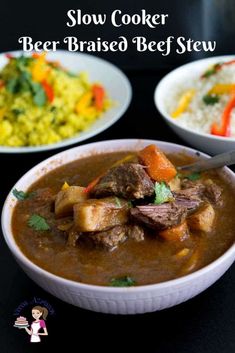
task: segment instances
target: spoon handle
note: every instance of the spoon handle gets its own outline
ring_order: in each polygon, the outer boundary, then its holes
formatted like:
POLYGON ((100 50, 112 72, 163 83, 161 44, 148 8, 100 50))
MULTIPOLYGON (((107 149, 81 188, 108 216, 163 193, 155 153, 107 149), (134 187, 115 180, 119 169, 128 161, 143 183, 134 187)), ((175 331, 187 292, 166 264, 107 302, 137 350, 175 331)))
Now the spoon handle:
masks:
POLYGON ((195 172, 199 172, 207 170, 235 164, 235 150, 227 152, 215 156, 208 159, 198 161, 198 162, 183 166, 178 168, 180 170, 195 172))

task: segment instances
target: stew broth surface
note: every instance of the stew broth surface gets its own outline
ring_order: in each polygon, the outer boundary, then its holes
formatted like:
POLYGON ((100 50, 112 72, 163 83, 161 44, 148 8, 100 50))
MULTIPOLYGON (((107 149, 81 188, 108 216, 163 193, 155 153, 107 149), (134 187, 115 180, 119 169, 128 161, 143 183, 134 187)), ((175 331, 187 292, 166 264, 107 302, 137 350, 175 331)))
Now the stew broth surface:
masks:
MULTIPOLYGON (((143 242, 139 242, 129 239, 112 252, 90 246, 83 242, 79 242, 76 247, 67 246, 67 237, 54 226, 54 214, 48 205, 35 202, 33 198, 18 202, 13 213, 12 226, 15 239, 22 252, 33 262, 44 269, 57 275, 65 278, 85 283, 100 285, 109 285, 111 279, 125 276, 129 276, 134 279, 137 285, 152 284, 176 278, 203 267, 216 259, 228 249, 234 241, 235 219, 234 215, 235 203, 235 198, 230 196, 233 192, 230 186, 218 176, 216 171, 206 173, 210 178, 223 188, 223 206, 217 213, 215 225, 212 232, 208 234, 201 232, 191 232, 191 237, 183 242, 164 241, 151 230, 143 242), (41 214, 48 220, 51 227, 50 231, 36 231, 29 227, 27 223, 29 216, 35 213, 41 214), (185 248, 191 249, 187 255, 181 258, 175 254, 185 248), (191 255, 196 253, 196 264, 194 264, 195 258, 191 255)), ((70 185, 86 186, 92 180, 103 173, 116 161, 131 153, 127 151, 95 155, 78 160, 58 168, 44 176, 28 190, 33 191, 49 187, 56 194, 61 188, 65 181, 70 185)), ((167 155, 174 165, 187 164, 192 158, 182 154, 178 155, 167 155)))

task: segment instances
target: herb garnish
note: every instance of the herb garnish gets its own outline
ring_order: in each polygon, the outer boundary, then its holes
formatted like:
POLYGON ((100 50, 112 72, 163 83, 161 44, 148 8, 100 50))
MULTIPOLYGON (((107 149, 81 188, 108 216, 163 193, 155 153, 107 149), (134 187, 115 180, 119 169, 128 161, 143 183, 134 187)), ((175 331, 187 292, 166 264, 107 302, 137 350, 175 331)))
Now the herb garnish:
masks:
POLYGON ((131 208, 133 207, 133 203, 130 201, 128 201, 128 207, 131 208))
POLYGON ((31 85, 33 92, 33 100, 36 105, 40 107, 44 105, 45 105, 47 99, 46 96, 45 92, 41 84, 32 82, 31 85))
POLYGON ((209 69, 202 75, 202 78, 207 78, 215 74, 218 70, 221 65, 222 64, 218 63, 214 65, 209 69))
POLYGON ((31 73, 28 71, 27 66, 29 62, 29 58, 25 57, 15 58, 16 62, 17 72, 16 76, 9 79, 8 80, 6 84, 6 87, 9 92, 13 94, 21 92, 29 91, 31 92, 33 96, 33 100, 35 104, 36 105, 40 107, 46 104, 47 99, 45 91, 43 87, 40 83, 34 82, 33 82, 31 73))
POLYGON ((17 116, 21 114, 24 114, 25 112, 25 110, 23 109, 15 108, 11 110, 13 114, 15 114, 17 116))
POLYGON ((69 77, 76 78, 77 76, 78 75, 74 73, 69 71, 66 71, 66 73, 69 77))
POLYGON ((124 277, 115 278, 111 279, 110 284, 110 286, 117 287, 127 287, 134 286, 136 282, 132 278, 128 276, 124 276, 124 277))
POLYGON ((118 208, 119 206, 119 208, 122 207, 122 205, 119 198, 117 197, 115 197, 115 202, 118 208))
POLYGON ((28 223, 28 225, 32 228, 38 231, 45 231, 50 229, 50 227, 45 219, 39 215, 35 214, 34 214, 29 218, 28 223))
POLYGON ((204 96, 203 97, 203 102, 207 105, 213 105, 219 102, 219 98, 218 95, 214 95, 208 94, 204 96))
POLYGON ((196 173, 196 172, 189 175, 187 175, 184 177, 192 181, 196 181, 196 180, 200 179, 201 175, 200 173, 196 173))
POLYGON ((21 71, 25 69, 25 67, 29 66, 29 65, 34 59, 31 57, 27 57, 23 55, 19 56, 21 57, 16 57, 14 58, 16 63, 16 67, 21 71))
POLYGON ((13 194, 18 200, 22 201, 27 199, 33 196, 34 194, 34 192, 32 192, 30 193, 15 189, 14 188, 12 192, 13 194))
POLYGON ((167 202, 172 201, 174 198, 171 191, 169 187, 165 182, 161 182, 161 183, 156 182, 155 185, 155 197, 154 204, 161 204, 167 202))
POLYGON ((16 78, 12 78, 8 80, 6 85, 6 89, 11 93, 17 93, 18 89, 18 79, 16 78))

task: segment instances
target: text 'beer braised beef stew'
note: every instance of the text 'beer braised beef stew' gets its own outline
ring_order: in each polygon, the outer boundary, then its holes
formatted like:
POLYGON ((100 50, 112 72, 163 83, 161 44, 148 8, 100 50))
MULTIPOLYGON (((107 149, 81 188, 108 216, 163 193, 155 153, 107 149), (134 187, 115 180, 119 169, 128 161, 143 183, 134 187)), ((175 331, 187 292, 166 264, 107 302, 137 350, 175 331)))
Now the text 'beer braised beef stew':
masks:
POLYGON ((234 241, 235 217, 234 218, 235 200, 231 195, 233 191, 227 182, 222 179, 216 170, 197 174, 178 174, 175 166, 191 163, 194 159, 184 154, 166 155, 154 145, 150 145, 138 152, 116 152, 89 156, 60 167, 44 176, 26 192, 14 189, 13 194, 18 200, 13 216, 12 226, 16 241, 25 255, 39 266, 59 276, 81 282, 99 285, 124 286, 151 284, 169 280, 188 274, 208 264, 220 256, 234 241))

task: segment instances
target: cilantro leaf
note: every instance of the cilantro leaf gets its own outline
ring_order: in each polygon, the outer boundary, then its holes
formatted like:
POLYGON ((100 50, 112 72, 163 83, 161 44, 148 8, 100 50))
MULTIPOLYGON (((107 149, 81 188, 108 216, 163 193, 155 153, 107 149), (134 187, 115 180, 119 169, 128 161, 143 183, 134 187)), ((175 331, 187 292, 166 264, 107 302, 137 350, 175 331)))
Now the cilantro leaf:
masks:
POLYGON ((119 208, 122 207, 122 205, 119 198, 117 197, 115 197, 115 202, 118 208, 119 206, 119 208))
POLYGON ((155 185, 155 197, 154 204, 161 204, 167 202, 172 201, 174 198, 170 189, 165 182, 161 182, 161 183, 156 182, 155 185))
POLYGON ((29 66, 29 65, 33 60, 33 58, 31 57, 27 57, 23 55, 22 55, 18 57, 13 58, 15 59, 16 66, 19 70, 20 71, 25 69, 25 67, 29 66))
POLYGON ((45 231, 50 229, 50 227, 44 218, 39 215, 35 214, 31 215, 28 221, 28 226, 38 231, 45 231))
POLYGON ((16 108, 11 110, 13 114, 17 116, 21 114, 24 114, 25 112, 25 110, 24 109, 20 109, 16 108))
POLYGON ((16 66, 18 70, 18 73, 16 77, 13 77, 8 80, 6 84, 6 87, 9 92, 13 94, 20 92, 30 91, 32 94, 33 102, 39 107, 43 107, 46 103, 47 99, 45 91, 43 87, 40 83, 34 82, 33 82, 31 73, 28 71, 27 67, 30 61, 30 58, 24 57, 20 57, 15 59, 16 61, 16 66))
POLYGON ((130 201, 128 201, 128 207, 131 208, 133 207, 133 203, 130 201))
POLYGON ((128 276, 124 276, 124 277, 115 278, 111 279, 110 284, 110 286, 117 287, 127 287, 134 286, 136 282, 132 278, 128 276))
POLYGON ((217 69, 213 68, 208 70, 203 74, 203 77, 207 78, 216 73, 216 70, 217 69))
POLYGON ((203 78, 207 78, 213 75, 217 72, 218 68, 222 65, 219 63, 218 63, 214 65, 206 71, 204 73, 202 76, 203 78))
POLYGON ((196 173, 196 172, 189 175, 187 175, 184 177, 192 181, 196 181, 196 180, 200 179, 201 175, 200 173, 196 173))
POLYGON ((12 78, 7 81, 6 88, 9 92, 13 94, 18 92, 19 88, 19 85, 18 78, 14 77, 12 78))
POLYGON ((33 91, 34 97, 33 95, 33 100, 36 105, 40 107, 44 105, 45 105, 47 99, 46 96, 45 92, 41 84, 32 82, 31 85, 33 91))
POLYGON ((218 95, 214 95, 208 94, 203 97, 203 102, 207 105, 213 105, 219 102, 219 98, 218 95))
POLYGON ((26 199, 27 199, 32 196, 33 193, 29 193, 15 189, 14 188, 12 192, 13 194, 16 198, 17 199, 21 201, 25 200, 26 199))
POLYGON ((77 76, 78 75, 72 72, 68 71, 66 73, 69 77, 76 78, 77 76))

